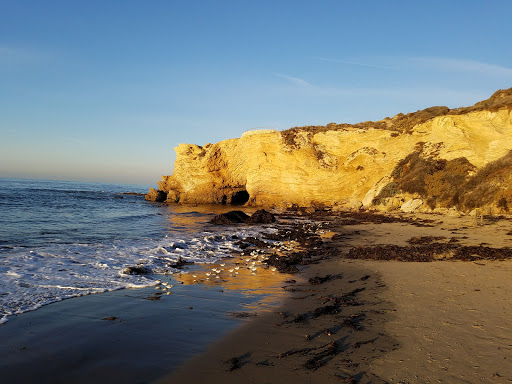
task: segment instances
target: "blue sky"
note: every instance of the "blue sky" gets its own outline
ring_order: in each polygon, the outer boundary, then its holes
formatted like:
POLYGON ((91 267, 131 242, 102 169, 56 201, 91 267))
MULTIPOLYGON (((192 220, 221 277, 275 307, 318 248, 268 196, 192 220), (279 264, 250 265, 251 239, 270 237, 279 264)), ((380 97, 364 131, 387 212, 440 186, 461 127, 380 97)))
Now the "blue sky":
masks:
POLYGON ((495 90, 512 87, 512 51, 510 47, 512 2, 508 1, 302 1, 256 0, 120 1, 46 1, 2 0, 0 4, 0 177, 25 177, 155 184, 162 174, 171 174, 175 157, 173 149, 179 143, 205 144, 239 136, 246 130, 263 127, 282 130, 293 126, 378 120, 402 112, 411 112, 435 105, 466 106, 489 97, 495 90))

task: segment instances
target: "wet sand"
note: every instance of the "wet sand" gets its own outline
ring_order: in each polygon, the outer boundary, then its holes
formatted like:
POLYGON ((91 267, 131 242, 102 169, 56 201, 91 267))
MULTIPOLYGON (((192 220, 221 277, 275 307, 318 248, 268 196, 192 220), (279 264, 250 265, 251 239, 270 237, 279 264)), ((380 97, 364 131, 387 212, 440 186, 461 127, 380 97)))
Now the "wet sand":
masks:
MULTIPOLYGON (((379 276, 357 263, 347 263, 343 268, 342 276, 318 285, 311 285, 301 277, 296 283, 286 286, 291 290, 291 297, 279 310, 260 317, 233 332, 210 348, 208 352, 189 361, 170 376, 158 383, 200 383, 207 379, 211 383, 327 383, 352 377, 363 378, 378 382, 374 376, 362 370, 361 361, 383 355, 380 349, 391 350, 396 342, 382 333, 386 319, 383 310, 390 309, 390 304, 376 298, 385 289, 379 281, 379 276), (343 302, 338 308, 334 300, 345 295, 343 302), (321 314, 320 308, 326 308, 327 314, 321 314)), ((333 272, 330 262, 308 268, 323 277, 333 272)))
MULTIPOLYGON (((172 295, 168 295, 153 287, 140 289, 128 289, 70 299, 45 306, 35 311, 11 317, 8 322, 0 326, 0 383, 147 383, 160 377, 198 353, 204 352, 207 346, 245 321, 232 314, 268 311, 281 296, 279 275, 257 289, 233 289, 221 278, 209 285, 199 284, 180 284, 180 275, 161 277, 173 284, 172 295)), ((200 271, 210 266, 191 266, 189 271, 200 271)))
POLYGON ((512 268, 512 260, 501 260, 496 255, 509 255, 512 244, 512 221, 505 218, 488 220, 484 226, 475 225, 473 218, 430 215, 382 216, 321 212, 309 215, 285 214, 281 216, 281 235, 290 240, 279 252, 283 258, 264 260, 277 251, 256 240, 244 252, 215 265, 189 267, 189 273, 172 277, 173 295, 159 295, 156 289, 126 290, 62 301, 14 318, 0 327, 0 373, 3 383, 150 383, 381 383, 385 382, 430 383, 503 383, 512 382, 512 268), (416 258, 438 260, 431 262, 381 261, 391 252, 399 259, 416 258), (301 218, 313 220, 315 224, 299 224, 301 218))
MULTIPOLYGON (((512 246, 512 222, 507 219, 491 219, 483 226, 475 225, 473 218, 428 215, 416 217, 403 215, 396 222, 359 222, 343 216, 331 219, 328 228, 332 232, 326 242, 329 251, 322 251, 329 257, 318 264, 301 266, 295 282, 286 284, 283 288, 292 295, 278 310, 255 319, 214 344, 206 353, 193 358, 157 383, 191 383, 207 381, 213 383, 335 383, 339 382, 366 383, 394 382, 413 383, 503 383, 512 382, 512 260, 488 260, 480 255, 488 253, 487 247, 503 248, 512 246), (345 259, 350 249, 395 245, 406 253, 411 245, 423 243, 428 247, 438 243, 449 249, 444 256, 434 256, 445 261, 410 262, 345 259), (452 245, 461 251, 462 257, 471 261, 453 261, 452 245)), ((508 254, 508 249, 504 248, 501 253, 508 254)))

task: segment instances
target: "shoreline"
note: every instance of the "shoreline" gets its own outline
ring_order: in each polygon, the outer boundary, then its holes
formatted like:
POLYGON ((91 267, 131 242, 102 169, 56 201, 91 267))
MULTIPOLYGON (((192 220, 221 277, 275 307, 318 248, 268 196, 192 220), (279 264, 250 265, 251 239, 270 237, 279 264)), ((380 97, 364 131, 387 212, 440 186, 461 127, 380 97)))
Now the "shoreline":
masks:
MULTIPOLYGON (((257 318, 233 331, 210 347, 208 351, 189 360, 169 375, 155 383, 182 383, 199 382, 207 377, 210 382, 235 383, 314 383, 337 382, 365 383, 396 382, 425 383, 436 382, 512 382, 512 369, 507 360, 512 350, 512 284, 509 280, 512 269, 512 259, 498 260, 478 254, 483 250, 501 248, 506 257, 512 241, 510 218, 502 218, 481 226, 473 225, 474 218, 424 215, 382 215, 373 222, 357 222, 352 214, 334 214, 328 226, 331 240, 326 240, 329 258, 302 268, 296 283, 283 286, 291 294, 278 310, 257 318), (450 252, 439 261, 353 260, 340 256, 356 246, 362 249, 378 248, 382 245, 393 245, 406 251, 418 247, 422 250, 439 247, 439 242, 463 250, 464 261, 451 260, 450 252)), ((328 216, 321 213, 317 220, 328 216)))
MULTIPOLYGON (((221 282, 215 281, 210 285, 188 283, 177 276, 161 276, 162 280, 173 284, 172 294, 168 295, 155 287, 119 290, 73 298, 46 305, 36 310, 14 316, 6 323, 0 326, 0 373, 3 383, 91 383, 110 383, 114 382, 133 383, 151 382, 194 355, 203 352, 207 346, 223 336, 232 329, 244 323, 244 314, 268 311, 283 294, 277 290, 281 277, 277 276, 273 283, 278 285, 274 288, 268 280, 265 289, 242 289, 223 287, 221 282)), ((195 265, 193 270, 205 270, 212 265, 195 265)))
POLYGON ((506 251, 512 244, 511 218, 498 219, 476 227, 473 218, 410 214, 386 215, 367 213, 317 211, 313 212, 286 212, 279 215, 280 223, 270 225, 280 230, 276 234, 240 240, 243 251, 215 264, 191 266, 189 273, 168 277, 176 287, 172 297, 150 288, 117 291, 86 296, 49 305, 0 326, 2 362, 0 368, 5 382, 115 382, 191 383, 196 382, 248 383, 402 382, 512 382, 512 373, 505 363, 512 349, 512 286, 508 278, 512 272, 512 260, 498 261, 485 254, 494 247, 506 251), (385 246, 395 246, 395 260, 412 250, 446 252, 432 262, 367 260, 389 251, 385 246), (251 301, 251 291, 255 286, 271 300, 251 301), (463 249, 466 261, 453 261, 454 249, 463 249), (267 241, 285 241, 281 247, 269 248, 267 241), (4 338, 8 330, 16 329, 11 339, 4 338), (248 298, 245 307, 239 303, 245 293, 248 298), (353 249, 360 249, 352 255, 357 259, 347 258, 353 249), (240 266, 240 274, 230 271, 240 266), (210 271, 223 269, 214 276, 210 271), (31 364, 31 371, 22 368, 31 364))
POLYGON ((355 378, 378 383, 378 378, 370 373, 361 371, 358 361, 362 354, 370 353, 375 359, 382 352, 371 352, 377 345, 381 348, 392 348, 393 341, 387 338, 375 344, 375 339, 381 337, 386 317, 381 314, 380 306, 388 304, 376 302, 371 298, 384 288, 379 282, 379 276, 361 265, 347 265, 340 277, 328 274, 332 271, 330 263, 323 262, 319 265, 310 266, 304 276, 327 278, 324 283, 312 285, 302 277, 295 283, 286 285, 290 295, 276 311, 254 318, 248 323, 231 331, 222 339, 213 344, 205 353, 192 358, 168 376, 154 382, 159 384, 200 382, 206 378, 213 383, 271 383, 275 382, 290 383, 324 383, 355 378), (338 306, 334 301, 333 290, 343 297, 343 303, 338 306), (340 363, 344 365, 342 371, 336 368, 334 373, 331 365, 340 363))

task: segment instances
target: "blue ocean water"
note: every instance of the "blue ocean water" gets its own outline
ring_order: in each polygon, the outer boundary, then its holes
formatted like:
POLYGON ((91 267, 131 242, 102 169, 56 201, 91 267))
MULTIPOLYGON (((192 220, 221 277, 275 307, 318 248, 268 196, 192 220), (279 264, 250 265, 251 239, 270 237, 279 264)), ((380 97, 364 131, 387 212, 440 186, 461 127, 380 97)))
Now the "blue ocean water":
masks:
POLYGON ((43 305, 72 297, 120 289, 154 285, 157 275, 176 272, 171 266, 180 258, 197 263, 210 263, 228 255, 236 246, 237 236, 254 234, 257 229, 225 229, 213 228, 206 223, 214 213, 212 209, 165 205, 146 202, 142 196, 149 188, 145 186, 56 181, 0 179, 0 323, 7 321, 9 316, 36 309, 43 305), (151 273, 143 275, 125 274, 125 269, 132 266, 142 266, 151 273))
MULTIPOLYGON (((156 208, 138 202, 140 196, 120 195, 126 192, 143 193, 147 191, 145 187, 133 185, 119 185, 54 181, 0 179, 0 246, 39 246, 50 243, 58 244, 73 243, 92 243, 120 237, 134 239, 155 236, 162 228, 155 225, 155 217, 161 215, 156 208)), ((165 222, 161 217, 160 223, 165 222)))

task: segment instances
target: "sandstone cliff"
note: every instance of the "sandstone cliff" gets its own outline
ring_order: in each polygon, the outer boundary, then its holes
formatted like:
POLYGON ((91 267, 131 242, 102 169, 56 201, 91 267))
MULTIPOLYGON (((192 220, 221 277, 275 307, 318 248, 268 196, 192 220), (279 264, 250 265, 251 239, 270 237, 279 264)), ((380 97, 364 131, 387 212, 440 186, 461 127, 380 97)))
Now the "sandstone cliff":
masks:
POLYGON ((181 144, 176 148, 177 158, 173 175, 162 177, 157 190, 153 189, 145 196, 147 200, 186 203, 227 203, 263 206, 288 206, 295 204, 302 206, 323 205, 354 208, 371 207, 388 210, 397 208, 429 210, 441 207, 465 209, 488 206, 506 210, 512 205, 512 159, 512 89, 498 91, 489 99, 469 107, 450 110, 446 107, 434 107, 406 115, 402 114, 376 122, 367 122, 353 125, 335 124, 294 128, 280 132, 271 130, 249 131, 238 138, 205 145, 181 144))

